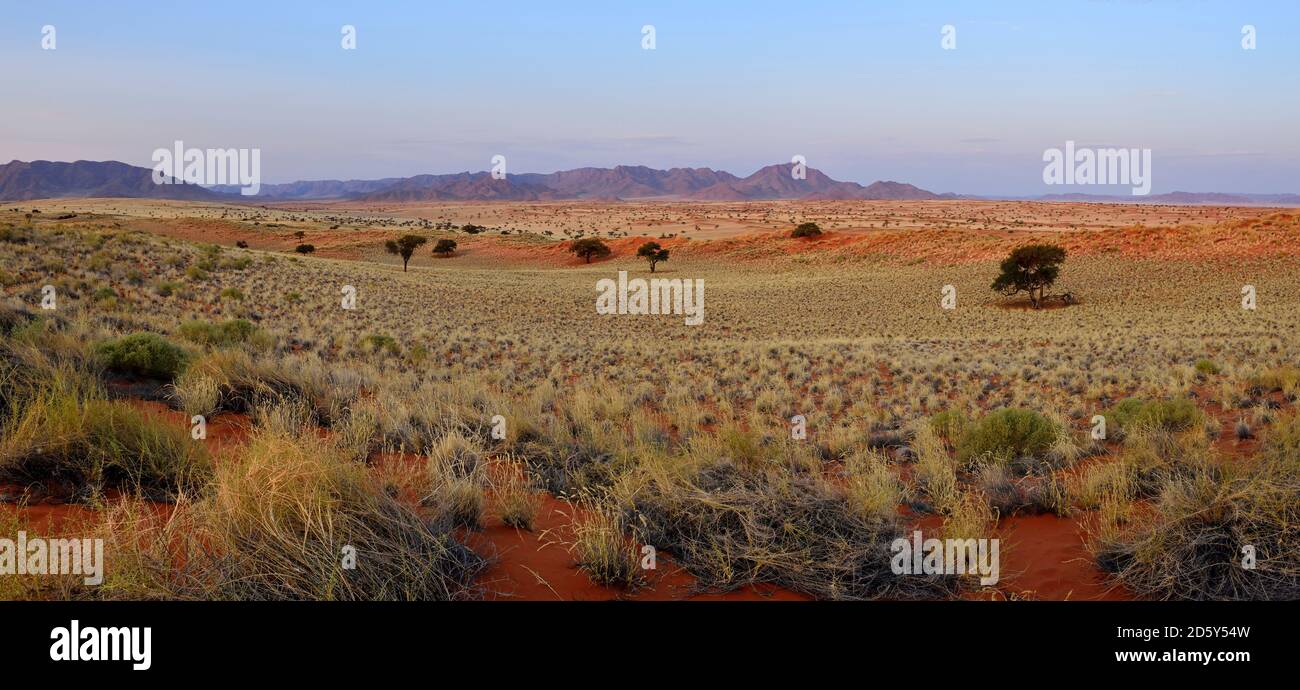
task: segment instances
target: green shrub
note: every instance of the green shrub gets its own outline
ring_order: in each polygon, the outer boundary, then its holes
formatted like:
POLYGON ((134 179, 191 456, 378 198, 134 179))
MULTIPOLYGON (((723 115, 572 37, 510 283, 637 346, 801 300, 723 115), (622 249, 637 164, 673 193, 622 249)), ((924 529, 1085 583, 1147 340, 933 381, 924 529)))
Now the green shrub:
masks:
POLYGON ((1194 366, 1195 369, 1198 373, 1206 375, 1216 375, 1220 373, 1220 368, 1215 362, 1209 359, 1202 358, 1197 361, 1194 366))
POLYGON ((251 257, 223 257, 218 265, 219 269, 241 271, 247 269, 252 265, 253 261, 251 257))
POLYGON ((361 345, 364 350, 374 353, 381 352, 392 355, 396 355, 400 353, 400 347, 394 338, 390 336, 381 334, 371 334, 362 339, 361 345))
POLYGON ((1106 415, 1108 426, 1116 426, 1125 431, 1130 431, 1140 426, 1150 426, 1157 427, 1170 431, 1181 431, 1189 429, 1201 423, 1202 417, 1200 411, 1192 401, 1183 399, 1149 401, 1136 398, 1127 398, 1116 404, 1106 415))
POLYGON ((957 460, 963 464, 969 464, 974 460, 986 456, 1002 462, 1010 462, 1023 457, 1035 457, 1045 452, 1056 442, 1060 430, 1055 424, 1039 413, 1030 410, 1007 408, 989 413, 967 428, 957 448, 957 460))
POLYGON ((154 333, 139 332, 101 343, 96 350, 110 369, 120 372, 165 379, 173 379, 184 369, 189 357, 185 350, 154 333))
POLYGON ((217 323, 198 321, 187 321, 180 326, 179 333, 182 338, 198 344, 215 347, 226 347, 242 344, 254 339, 260 334, 259 329, 249 321, 238 319, 217 323))
POLYGON ((970 425, 970 420, 965 413, 959 410, 945 410, 930 417, 929 422, 932 430, 950 446, 956 446, 970 425))
POLYGON ((223 289, 220 293, 221 300, 239 301, 243 301, 244 297, 244 293, 240 290, 234 287, 223 289))
POLYGON ((103 287, 95 290, 92 295, 92 299, 95 301, 103 301, 116 299, 118 296, 115 290, 109 287, 103 287))

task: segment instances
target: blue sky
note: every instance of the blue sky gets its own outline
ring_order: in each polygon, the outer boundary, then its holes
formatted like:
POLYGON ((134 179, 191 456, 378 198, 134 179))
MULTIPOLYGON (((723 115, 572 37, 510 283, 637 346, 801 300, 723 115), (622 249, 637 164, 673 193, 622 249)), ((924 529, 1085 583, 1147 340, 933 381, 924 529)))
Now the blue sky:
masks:
POLYGON ((907 181, 935 191, 987 194, 1033 194, 1063 190, 1042 185, 1043 150, 1065 144, 1151 148, 1154 161, 1153 190, 1300 192, 1300 2, 1285 0, 802 1, 409 2, 20 2, 0 0, 1 159, 115 159, 149 167, 151 151, 181 140, 194 147, 261 148, 263 181, 376 177, 488 169, 493 154, 506 154, 511 172, 543 172, 587 165, 710 166, 742 175, 797 154, 836 179, 907 181), (357 28, 357 50, 340 49, 341 25, 357 28), (1241 27, 1256 26, 1257 49, 1242 50, 1241 27), (41 50, 41 29, 55 26, 57 50, 41 50), (640 48, 644 24, 655 25, 656 50, 640 48), (940 47, 943 25, 956 27, 956 50, 940 47))

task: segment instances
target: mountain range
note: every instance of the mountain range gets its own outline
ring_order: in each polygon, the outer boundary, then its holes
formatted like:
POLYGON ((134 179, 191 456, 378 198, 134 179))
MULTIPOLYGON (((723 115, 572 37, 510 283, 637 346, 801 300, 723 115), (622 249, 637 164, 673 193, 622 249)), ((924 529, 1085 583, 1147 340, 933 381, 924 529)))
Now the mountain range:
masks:
POLYGON ((69 197, 122 197, 237 202, 274 201, 342 200, 373 202, 611 200, 651 199, 716 201, 799 200, 898 200, 999 199, 1045 201, 1201 205, 1255 205, 1300 206, 1300 194, 1256 194, 1175 192, 1143 196, 1066 193, 1027 197, 1005 197, 938 194, 904 183, 880 180, 866 186, 853 182, 835 180, 815 169, 807 168, 801 180, 792 175, 792 164, 769 165, 744 178, 712 168, 674 168, 663 170, 643 166, 587 167, 548 173, 522 173, 495 180, 489 172, 433 174, 366 180, 321 180, 262 185, 258 195, 242 196, 237 185, 203 187, 191 184, 154 184, 151 169, 114 161, 28 162, 16 161, 0 165, 0 201, 69 197))
POLYGON ((135 197, 191 200, 222 199, 221 195, 200 186, 182 183, 161 185, 153 183, 153 170, 114 161, 95 162, 91 161, 61 162, 39 161, 25 162, 15 161, 0 166, 0 200, 23 200, 62 197, 135 197))
POLYGON ((237 185, 202 187, 186 184, 153 184, 151 170, 114 161, 90 162, 15 161, 0 166, 0 201, 64 197, 138 197, 224 201, 345 199, 370 202, 509 201, 667 199, 732 201, 794 199, 937 199, 957 197, 937 194, 900 182, 877 182, 865 187, 854 182, 835 181, 816 169, 806 168, 803 178, 795 179, 791 164, 766 166, 744 179, 725 171, 702 168, 653 169, 645 166, 587 167, 544 174, 534 173, 511 174, 500 180, 485 171, 368 180, 323 180, 261 185, 258 195, 241 196, 237 185))

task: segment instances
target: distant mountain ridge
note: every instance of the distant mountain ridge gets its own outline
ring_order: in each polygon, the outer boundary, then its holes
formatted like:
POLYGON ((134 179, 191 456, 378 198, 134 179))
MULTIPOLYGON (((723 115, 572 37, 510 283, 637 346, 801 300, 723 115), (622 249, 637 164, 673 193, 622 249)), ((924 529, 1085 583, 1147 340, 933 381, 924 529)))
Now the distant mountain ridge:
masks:
POLYGON ((768 165, 743 178, 724 171, 707 168, 673 168, 662 170, 643 166, 587 167, 548 173, 519 173, 496 179, 486 172, 418 175, 370 180, 321 180, 262 185, 258 195, 242 196, 237 185, 205 187, 189 184, 153 184, 151 169, 114 161, 26 162, 16 161, 0 165, 0 201, 69 197, 122 197, 235 202, 337 200, 380 202, 475 201, 627 200, 646 199, 717 201, 810 200, 1013 200, 1106 203, 1300 206, 1300 194, 1256 194, 1175 192, 1142 196, 1066 193, 1025 197, 940 194, 896 181, 876 181, 869 185, 834 180, 817 169, 807 168, 801 178, 794 177, 792 164, 768 165))
POLYGON ((0 166, 0 200, 6 201, 66 197, 105 197, 156 198, 186 200, 222 200, 222 195, 199 186, 185 183, 154 184, 152 170, 115 161, 97 162, 93 161, 55 162, 41 160, 25 162, 15 160, 0 166))
MULTIPOLYGON (((297 199, 312 200, 345 199, 374 192, 397 183, 406 178, 395 177, 375 180, 333 180, 299 181, 290 183, 262 185, 258 197, 291 200, 297 199)), ((225 194, 240 194, 241 185, 215 185, 207 188, 212 191, 225 194)))
POLYGON ((529 173, 507 175, 505 179, 495 179, 487 172, 414 176, 382 190, 356 197, 360 201, 537 200, 575 199, 667 199, 732 201, 798 199, 939 199, 947 197, 911 185, 894 182, 877 182, 867 187, 851 182, 837 182, 816 169, 808 168, 796 178, 792 163, 767 166, 744 178, 708 168, 676 168, 660 170, 642 166, 617 166, 613 168, 582 168, 545 174, 529 173))

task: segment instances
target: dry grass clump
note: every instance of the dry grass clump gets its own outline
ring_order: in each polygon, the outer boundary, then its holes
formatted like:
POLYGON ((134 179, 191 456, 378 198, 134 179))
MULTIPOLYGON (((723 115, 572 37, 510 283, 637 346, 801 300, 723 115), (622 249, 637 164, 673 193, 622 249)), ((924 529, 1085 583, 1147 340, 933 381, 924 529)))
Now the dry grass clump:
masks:
POLYGON ((342 404, 325 382, 284 367, 256 361, 245 352, 237 350, 217 350, 194 361, 176 381, 174 395, 187 413, 209 416, 222 411, 249 413, 261 407, 295 403, 305 404, 310 410, 316 423, 325 424, 338 417, 342 404))
POLYGON ((1137 497, 1150 497, 1156 495, 1170 479, 1189 476, 1198 472, 1204 466, 1212 462, 1211 448, 1205 435, 1200 430, 1178 433, 1172 432, 1160 426, 1142 426, 1127 433, 1124 443, 1124 452, 1122 461, 1131 474, 1133 494, 1137 497))
POLYGON ((518 529, 532 531, 542 506, 542 494, 532 486, 530 478, 517 460, 507 456, 498 462, 497 478, 492 482, 492 494, 499 515, 503 523, 518 529))
POLYGON ((296 435, 264 430, 255 435, 239 461, 219 464, 212 497, 195 506, 212 567, 219 571, 211 591, 203 592, 204 597, 244 599, 448 600, 465 597, 473 578, 486 562, 452 535, 453 523, 447 514, 427 519, 393 495, 366 473, 366 468, 341 456, 330 444, 310 432, 296 435), (347 546, 355 550, 355 568, 346 567, 347 546))
POLYGON ((0 480, 62 486, 77 500, 87 500, 106 488, 125 490, 157 500, 174 500, 177 495, 199 491, 211 476, 211 463, 202 445, 190 439, 187 427, 169 425, 125 403, 109 401, 85 364, 58 355, 56 349, 42 353, 39 346, 8 342, 0 345, 0 462, 0 480))
POLYGON ((899 506, 906 502, 909 494, 908 489, 881 453, 863 448, 847 458, 845 464, 844 495, 852 509, 867 518, 887 522, 897 514, 899 506))
MULTIPOLYGON (((382 481, 336 451, 330 443, 304 428, 290 434, 281 429, 261 428, 237 456, 225 458, 215 469, 209 489, 197 498, 181 493, 172 509, 164 512, 131 497, 100 504, 90 536, 105 539, 105 581, 100 586, 85 586, 77 579, 59 578, 43 584, 50 592, 26 588, 19 596, 51 598, 241 600, 450 600, 476 597, 473 580, 487 562, 455 537, 454 527, 441 513, 428 518, 404 502, 382 481)), ((291 413, 272 415, 287 421, 291 413)))
POLYGON ((672 551, 703 588, 726 590, 753 583, 772 583, 819 597, 833 599, 926 598, 952 594, 953 583, 940 578, 895 575, 890 568, 891 542, 904 534, 904 524, 897 514, 865 509, 860 492, 852 499, 817 477, 796 475, 774 469, 747 471, 728 461, 705 466, 692 476, 681 479, 655 478, 629 497, 629 522, 641 542, 672 551))
POLYGON ((580 512, 573 526, 573 541, 571 548, 577 564, 596 583, 628 588, 635 587, 643 580, 638 549, 625 527, 624 517, 619 510, 607 504, 592 500, 579 501, 580 512))
POLYGON ((941 438, 926 424, 914 425, 911 447, 915 460, 913 480, 918 488, 916 493, 926 501, 918 507, 941 515, 948 512, 959 502, 961 493, 959 488, 956 464, 950 456, 941 438))
POLYGON ((1128 529, 1114 529, 1102 533, 1096 552, 1097 562, 1126 587, 1141 595, 1164 599, 1221 600, 1290 600, 1300 597, 1300 458, 1293 443, 1300 437, 1300 423, 1294 415, 1283 422, 1268 441, 1256 463, 1245 465, 1195 464, 1186 472, 1167 478, 1161 486, 1149 515, 1126 516, 1132 523, 1128 529), (1246 547, 1253 547, 1255 558, 1254 568, 1246 567, 1246 547))
POLYGON ((476 529, 480 527, 486 503, 485 486, 487 482, 487 473, 481 449, 475 442, 456 432, 446 434, 429 452, 426 467, 429 479, 428 493, 421 500, 422 505, 435 509, 444 520, 454 526, 476 529))

